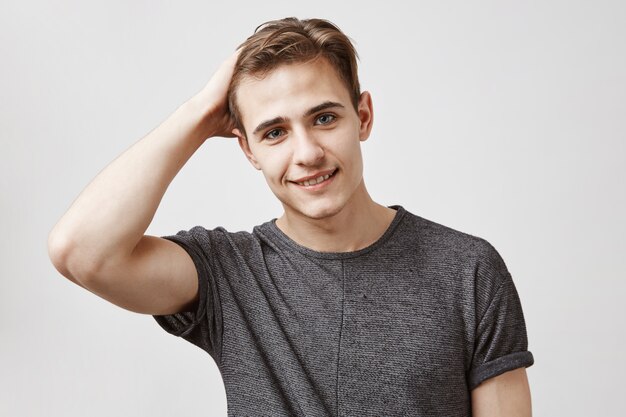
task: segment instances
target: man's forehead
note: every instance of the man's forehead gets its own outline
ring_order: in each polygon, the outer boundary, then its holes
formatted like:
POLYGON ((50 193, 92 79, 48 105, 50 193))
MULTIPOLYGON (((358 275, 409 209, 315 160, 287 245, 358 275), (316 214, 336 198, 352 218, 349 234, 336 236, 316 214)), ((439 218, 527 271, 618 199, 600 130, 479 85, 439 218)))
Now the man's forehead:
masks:
POLYGON ((240 76, 238 84, 243 85, 249 83, 253 84, 262 82, 284 73, 295 73, 300 74, 308 72, 327 72, 334 75, 339 78, 339 73, 327 58, 321 56, 316 58, 302 61, 288 62, 280 63, 266 70, 261 70, 254 72, 249 72, 240 76))

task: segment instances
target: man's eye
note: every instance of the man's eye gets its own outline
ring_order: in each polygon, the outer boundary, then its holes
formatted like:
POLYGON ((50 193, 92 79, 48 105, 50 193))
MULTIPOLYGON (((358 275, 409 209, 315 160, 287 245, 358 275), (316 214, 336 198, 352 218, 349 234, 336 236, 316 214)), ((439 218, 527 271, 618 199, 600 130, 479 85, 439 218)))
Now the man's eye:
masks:
POLYGON ((264 137, 265 139, 274 140, 281 136, 280 135, 282 131, 282 129, 273 129, 266 133, 266 134, 264 137))
POLYGON ((320 115, 316 120, 316 124, 320 124, 323 125, 331 123, 336 119, 336 116, 335 116, 331 114, 322 114, 324 115, 320 115))

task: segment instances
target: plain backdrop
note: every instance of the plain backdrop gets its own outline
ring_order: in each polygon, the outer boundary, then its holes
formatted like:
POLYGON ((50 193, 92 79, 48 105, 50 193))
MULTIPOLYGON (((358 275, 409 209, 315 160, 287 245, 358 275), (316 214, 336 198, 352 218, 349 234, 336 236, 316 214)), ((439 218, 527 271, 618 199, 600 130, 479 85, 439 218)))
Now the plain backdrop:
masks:
MULTIPOLYGON (((361 86, 372 93, 375 113, 373 133, 364 145, 365 180, 372 197, 383 205, 400 204, 417 215, 484 238, 494 245, 507 263, 522 301, 534 363, 528 370, 535 416, 623 416, 626 274, 626 4, 622 1, 427 1, 408 2, 113 1, 3 1, 0 10, 1 253, 0 274, 0 416, 226 416, 226 398, 220 374, 211 356, 193 345, 164 332, 150 316, 129 312, 101 299, 59 275, 48 258, 47 234, 82 190, 107 164, 154 128, 205 84, 217 67, 263 21, 289 16, 326 18, 337 24, 353 39, 359 51, 361 86)), ((243 231, 282 214, 282 208, 265 183, 261 173, 252 168, 233 139, 217 138, 205 142, 170 185, 146 234, 166 235, 198 225, 243 231)))

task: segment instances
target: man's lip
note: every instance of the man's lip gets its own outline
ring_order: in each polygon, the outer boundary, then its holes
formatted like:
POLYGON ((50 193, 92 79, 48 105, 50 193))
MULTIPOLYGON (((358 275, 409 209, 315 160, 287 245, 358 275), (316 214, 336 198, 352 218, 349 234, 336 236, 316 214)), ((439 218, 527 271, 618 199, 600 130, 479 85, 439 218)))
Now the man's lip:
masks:
POLYGON ((307 180, 315 179, 321 176, 329 175, 336 171, 336 168, 328 170, 322 171, 313 175, 308 176, 300 178, 301 179, 292 180, 292 182, 297 182, 295 183, 303 182, 307 180))

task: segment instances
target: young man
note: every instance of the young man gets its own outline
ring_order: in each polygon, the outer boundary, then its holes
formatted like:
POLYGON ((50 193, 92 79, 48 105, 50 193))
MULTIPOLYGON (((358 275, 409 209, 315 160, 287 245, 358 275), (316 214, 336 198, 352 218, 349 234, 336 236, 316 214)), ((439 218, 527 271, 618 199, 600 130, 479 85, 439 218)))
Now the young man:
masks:
POLYGON ((216 361, 224 381, 231 416, 530 416, 530 396, 525 367, 532 365, 520 301, 504 261, 486 240, 457 231, 410 213, 399 205, 386 207, 373 201, 365 188, 360 144, 370 136, 373 119, 372 98, 359 88, 355 51, 347 37, 329 22, 315 19, 301 21, 291 18, 264 24, 222 65, 203 90, 177 110, 168 120, 109 164, 83 192, 51 232, 49 245, 52 262, 65 277, 127 310, 151 314, 164 329, 204 349, 216 361), (163 238, 144 234, 168 185, 190 156, 211 136, 234 136, 252 165, 262 172, 285 211, 280 217, 256 226, 252 232, 229 232, 220 227, 208 231, 200 225, 163 238))

